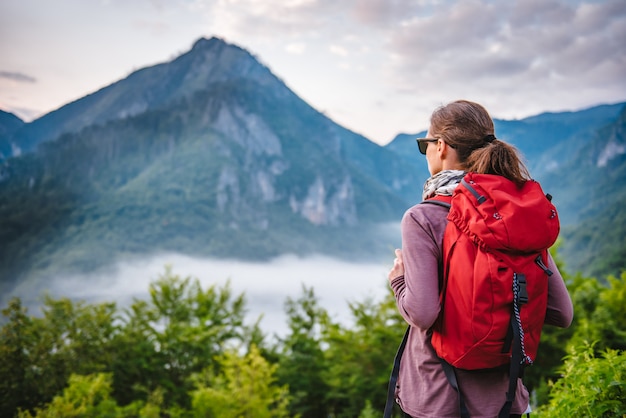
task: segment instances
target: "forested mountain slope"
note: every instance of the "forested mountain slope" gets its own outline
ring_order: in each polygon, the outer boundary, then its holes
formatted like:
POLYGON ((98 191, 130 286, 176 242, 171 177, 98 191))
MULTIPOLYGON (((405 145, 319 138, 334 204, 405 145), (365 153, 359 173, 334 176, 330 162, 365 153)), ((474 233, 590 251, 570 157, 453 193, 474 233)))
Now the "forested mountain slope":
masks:
POLYGON ((129 77, 20 128, 12 135, 12 144, 22 152, 1 162, 0 201, 0 276, 8 288, 17 281, 37 277, 40 281, 62 272, 89 271, 105 266, 120 258, 170 250, 191 255, 263 260, 283 253, 308 254, 319 252, 345 257, 363 258, 383 255, 398 237, 371 232, 381 222, 396 222, 419 193, 420 186, 411 180, 412 167, 398 160, 392 152, 340 126, 301 100, 248 52, 216 39, 198 41, 191 51, 169 63, 137 71, 129 77), (55 139, 50 132, 61 132, 55 139), (36 136, 43 129, 48 134, 36 136))

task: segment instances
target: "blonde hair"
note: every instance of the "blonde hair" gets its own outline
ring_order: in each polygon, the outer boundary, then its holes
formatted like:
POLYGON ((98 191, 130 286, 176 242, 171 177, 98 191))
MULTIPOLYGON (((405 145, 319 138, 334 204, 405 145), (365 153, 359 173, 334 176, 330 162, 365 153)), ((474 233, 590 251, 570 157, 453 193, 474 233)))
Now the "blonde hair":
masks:
POLYGON ((436 109, 432 114, 430 130, 432 136, 440 138, 456 150, 460 162, 464 170, 484 174, 494 174, 503 176, 521 186, 531 177, 528 170, 522 161, 516 148, 507 143, 494 137, 494 122, 484 107, 479 104, 465 100, 458 100, 436 109))

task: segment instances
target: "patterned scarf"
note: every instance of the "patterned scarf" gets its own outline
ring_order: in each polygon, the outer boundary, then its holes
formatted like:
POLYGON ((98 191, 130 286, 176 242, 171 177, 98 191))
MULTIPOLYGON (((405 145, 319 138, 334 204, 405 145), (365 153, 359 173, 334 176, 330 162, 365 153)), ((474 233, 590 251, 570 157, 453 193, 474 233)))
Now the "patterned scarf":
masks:
POLYGON ((466 173, 461 170, 444 170, 429 178, 424 185, 422 198, 425 200, 436 195, 451 196, 454 190, 462 180, 466 173))

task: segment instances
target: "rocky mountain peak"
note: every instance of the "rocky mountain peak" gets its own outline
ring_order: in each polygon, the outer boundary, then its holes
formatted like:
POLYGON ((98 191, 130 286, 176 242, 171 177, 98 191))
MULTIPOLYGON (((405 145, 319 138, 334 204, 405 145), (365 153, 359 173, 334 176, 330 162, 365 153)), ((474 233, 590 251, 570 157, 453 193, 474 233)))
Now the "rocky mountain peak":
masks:
POLYGON ((171 104, 207 90, 217 83, 232 83, 251 82, 268 87, 273 90, 275 95, 284 97, 292 95, 288 88, 249 52, 237 46, 229 44, 219 38, 214 37, 209 39, 203 38, 196 41, 191 49, 170 62, 155 65, 135 71, 127 77, 52 112, 18 130, 12 138, 5 138, 5 148, 10 149, 9 145, 16 146, 25 151, 33 150, 40 142, 52 140, 64 133, 75 133, 88 126, 128 118, 153 110, 166 107, 171 104))
POLYGON ((229 81, 241 79, 253 80, 262 84, 274 83, 277 88, 282 84, 278 80, 267 67, 262 64, 248 51, 235 45, 229 44, 216 36, 209 39, 201 38, 194 43, 190 51, 182 55, 170 64, 174 73, 184 72, 186 74, 181 79, 180 85, 187 88, 189 84, 199 87, 209 83, 229 81))

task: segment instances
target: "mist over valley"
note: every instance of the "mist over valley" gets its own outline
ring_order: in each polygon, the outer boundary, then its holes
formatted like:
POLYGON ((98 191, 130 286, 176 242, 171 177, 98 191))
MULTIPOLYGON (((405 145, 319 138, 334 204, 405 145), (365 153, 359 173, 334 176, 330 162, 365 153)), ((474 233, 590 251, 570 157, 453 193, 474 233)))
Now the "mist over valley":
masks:
POLYGON ((135 299, 148 300, 149 284, 165 273, 166 266, 170 267, 173 274, 183 278, 198 279, 203 289, 213 286, 224 287, 228 283, 234 295, 245 294, 247 312, 246 321, 249 326, 262 316, 260 327, 269 337, 282 336, 288 331, 284 307, 287 297, 296 300, 301 296, 303 287, 313 288, 321 307, 325 309, 334 320, 350 326, 352 318, 349 307, 350 302, 380 301, 389 290, 386 276, 393 263, 392 251, 388 262, 352 262, 320 255, 304 257, 285 255, 263 262, 247 262, 230 259, 202 259, 174 253, 154 255, 149 257, 121 262, 99 273, 70 276, 61 275, 42 283, 19 286, 2 299, 19 296, 31 315, 39 315, 43 295, 47 293, 54 298, 67 298, 92 304, 96 303, 115 302, 119 308, 128 307, 135 299))

